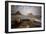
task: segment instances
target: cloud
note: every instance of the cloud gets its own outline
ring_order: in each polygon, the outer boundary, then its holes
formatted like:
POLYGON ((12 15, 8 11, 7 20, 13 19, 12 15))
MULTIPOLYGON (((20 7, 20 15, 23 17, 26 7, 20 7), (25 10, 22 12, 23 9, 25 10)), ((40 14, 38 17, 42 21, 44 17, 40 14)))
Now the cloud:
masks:
POLYGON ((15 13, 16 11, 20 11, 20 13, 24 14, 22 15, 27 15, 28 13, 32 13, 34 15, 40 15, 41 9, 41 7, 39 6, 26 6, 18 5, 14 5, 13 9, 14 7, 13 11, 14 10, 13 12, 15 13))

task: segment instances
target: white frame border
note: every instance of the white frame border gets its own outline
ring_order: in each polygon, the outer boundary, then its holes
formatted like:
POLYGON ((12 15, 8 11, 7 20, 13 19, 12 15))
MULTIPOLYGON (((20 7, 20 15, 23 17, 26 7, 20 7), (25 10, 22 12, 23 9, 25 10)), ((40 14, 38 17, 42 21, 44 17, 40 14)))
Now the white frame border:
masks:
POLYGON ((21 31, 27 31, 38 30, 43 30, 44 28, 44 5, 40 4, 32 4, 20 3, 8 3, 8 13, 9 11, 8 17, 9 15, 8 20, 8 31, 10 32, 21 31), (11 5, 22 5, 33 6, 41 6, 42 8, 41 9, 42 13, 40 14, 42 15, 41 22, 41 27, 39 28, 23 28, 11 29, 11 5))

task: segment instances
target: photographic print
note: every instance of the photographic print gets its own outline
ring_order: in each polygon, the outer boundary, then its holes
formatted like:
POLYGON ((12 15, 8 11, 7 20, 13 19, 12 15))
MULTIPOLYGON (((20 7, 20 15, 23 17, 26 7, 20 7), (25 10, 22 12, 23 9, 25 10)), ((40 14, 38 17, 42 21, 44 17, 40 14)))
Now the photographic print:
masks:
POLYGON ((41 27, 41 7, 39 6, 29 6, 17 5, 11 5, 11 28, 28 28, 37 27, 41 27))
POLYGON ((33 3, 33 2, 19 2, 19 1, 17 2, 17 1, 12 1, 12 2, 9 1, 9 2, 6 2, 5 7, 7 8, 5 9, 7 14, 6 15, 7 15, 5 23, 6 22, 6 25, 5 26, 6 26, 6 29, 7 31, 6 32, 26 32, 26 31, 30 31, 31 32, 31 31, 44 31, 44 25, 46 24, 44 23, 44 3, 33 3), (7 21, 7 22, 6 22, 7 21))

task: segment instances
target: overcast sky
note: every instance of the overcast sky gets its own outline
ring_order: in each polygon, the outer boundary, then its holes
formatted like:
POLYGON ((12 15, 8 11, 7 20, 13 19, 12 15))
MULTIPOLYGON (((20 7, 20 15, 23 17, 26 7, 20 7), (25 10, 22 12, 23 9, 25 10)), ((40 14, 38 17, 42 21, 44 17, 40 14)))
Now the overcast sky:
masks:
POLYGON ((41 11, 41 7, 39 6, 28 6, 16 5, 12 5, 11 8, 12 12, 16 13, 16 11, 20 11, 20 13, 24 14, 22 15, 27 15, 28 13, 32 13, 34 15, 40 15, 41 11))

